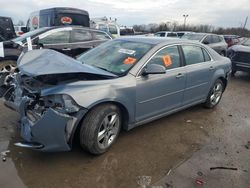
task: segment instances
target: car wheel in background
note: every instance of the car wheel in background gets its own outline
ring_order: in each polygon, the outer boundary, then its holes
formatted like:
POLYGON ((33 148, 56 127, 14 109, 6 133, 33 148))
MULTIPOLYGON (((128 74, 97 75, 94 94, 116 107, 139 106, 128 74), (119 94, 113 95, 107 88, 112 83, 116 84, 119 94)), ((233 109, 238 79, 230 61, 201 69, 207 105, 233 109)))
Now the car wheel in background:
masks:
POLYGON ((4 72, 13 73, 19 72, 18 71, 18 70, 17 66, 16 61, 10 60, 3 60, 5 61, 1 61, 0 64, 0 73, 4 72))
POLYGON ((210 91, 206 101, 204 104, 205 107, 210 108, 214 108, 220 101, 224 90, 224 86, 223 82, 219 79, 217 79, 214 84, 210 91))
POLYGON ((101 154, 107 151, 112 145, 116 140, 119 134, 121 127, 122 121, 120 109, 116 106, 112 104, 104 104, 99 106, 98 106, 93 109, 87 114, 82 123, 80 131, 80 143, 83 148, 93 154, 101 154))

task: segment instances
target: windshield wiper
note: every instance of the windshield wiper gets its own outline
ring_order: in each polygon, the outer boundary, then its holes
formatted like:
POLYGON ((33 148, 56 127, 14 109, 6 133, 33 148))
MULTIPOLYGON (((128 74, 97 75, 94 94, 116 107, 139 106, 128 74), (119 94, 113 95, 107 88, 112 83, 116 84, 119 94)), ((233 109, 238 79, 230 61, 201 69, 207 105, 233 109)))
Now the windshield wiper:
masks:
POLYGON ((105 68, 97 66, 93 66, 95 67, 103 70, 111 73, 116 75, 117 77, 117 74, 105 68))

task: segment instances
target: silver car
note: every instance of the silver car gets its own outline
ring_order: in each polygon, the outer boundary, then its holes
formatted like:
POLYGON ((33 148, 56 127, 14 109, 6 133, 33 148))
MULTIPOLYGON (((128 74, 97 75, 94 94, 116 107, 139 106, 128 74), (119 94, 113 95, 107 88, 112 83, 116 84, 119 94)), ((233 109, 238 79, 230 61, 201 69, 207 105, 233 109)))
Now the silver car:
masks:
POLYGON ((21 115, 21 135, 25 142, 16 143, 16 145, 43 151, 66 151, 72 149, 72 140, 79 134, 81 147, 93 154, 101 154, 108 150, 116 140, 121 129, 129 130, 139 125, 158 119, 167 115, 201 103, 206 107, 213 108, 218 104, 227 85, 229 75, 231 71, 231 63, 229 59, 221 56, 210 48, 199 43, 177 39, 138 37, 125 37, 104 43, 82 55, 76 60, 52 50, 47 49, 30 51, 19 59, 18 64, 21 73, 15 76, 15 93, 12 101, 7 101, 7 106, 15 106, 21 115))
POLYGON ((218 53, 223 56, 226 56, 226 52, 228 47, 228 45, 225 40, 224 37, 219 35, 207 33, 189 33, 184 35, 183 35, 182 39, 186 39, 198 41, 204 44, 209 46, 209 47, 213 49, 218 53))

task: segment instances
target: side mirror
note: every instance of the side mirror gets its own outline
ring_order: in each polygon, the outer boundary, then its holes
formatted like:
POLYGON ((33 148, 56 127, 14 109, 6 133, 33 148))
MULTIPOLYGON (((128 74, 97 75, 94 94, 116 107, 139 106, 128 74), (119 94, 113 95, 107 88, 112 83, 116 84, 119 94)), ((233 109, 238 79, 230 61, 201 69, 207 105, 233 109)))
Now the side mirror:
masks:
POLYGON ((144 69, 142 73, 142 75, 145 75, 143 76, 150 74, 165 74, 166 72, 166 70, 164 66, 156 64, 150 64, 148 65, 144 68, 144 69))

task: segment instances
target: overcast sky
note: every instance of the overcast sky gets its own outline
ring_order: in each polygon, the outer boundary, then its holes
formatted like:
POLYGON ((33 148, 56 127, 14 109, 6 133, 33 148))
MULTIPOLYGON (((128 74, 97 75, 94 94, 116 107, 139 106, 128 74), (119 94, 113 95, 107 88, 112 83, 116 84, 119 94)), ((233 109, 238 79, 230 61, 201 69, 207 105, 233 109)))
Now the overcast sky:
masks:
POLYGON ((115 18, 117 18, 119 24, 124 25, 131 26, 135 24, 140 24, 157 23, 170 21, 171 22, 176 21, 183 24, 183 14, 188 14, 187 23, 190 24, 208 24, 216 26, 229 27, 238 27, 244 23, 246 16, 249 16, 249 20, 247 26, 250 30, 250 0, 0 0, 0 16, 8 16, 12 17, 15 24, 18 20, 22 20, 26 23, 29 13, 36 10, 47 8, 65 6, 78 8, 87 10, 91 17, 101 17, 105 16, 115 18))

